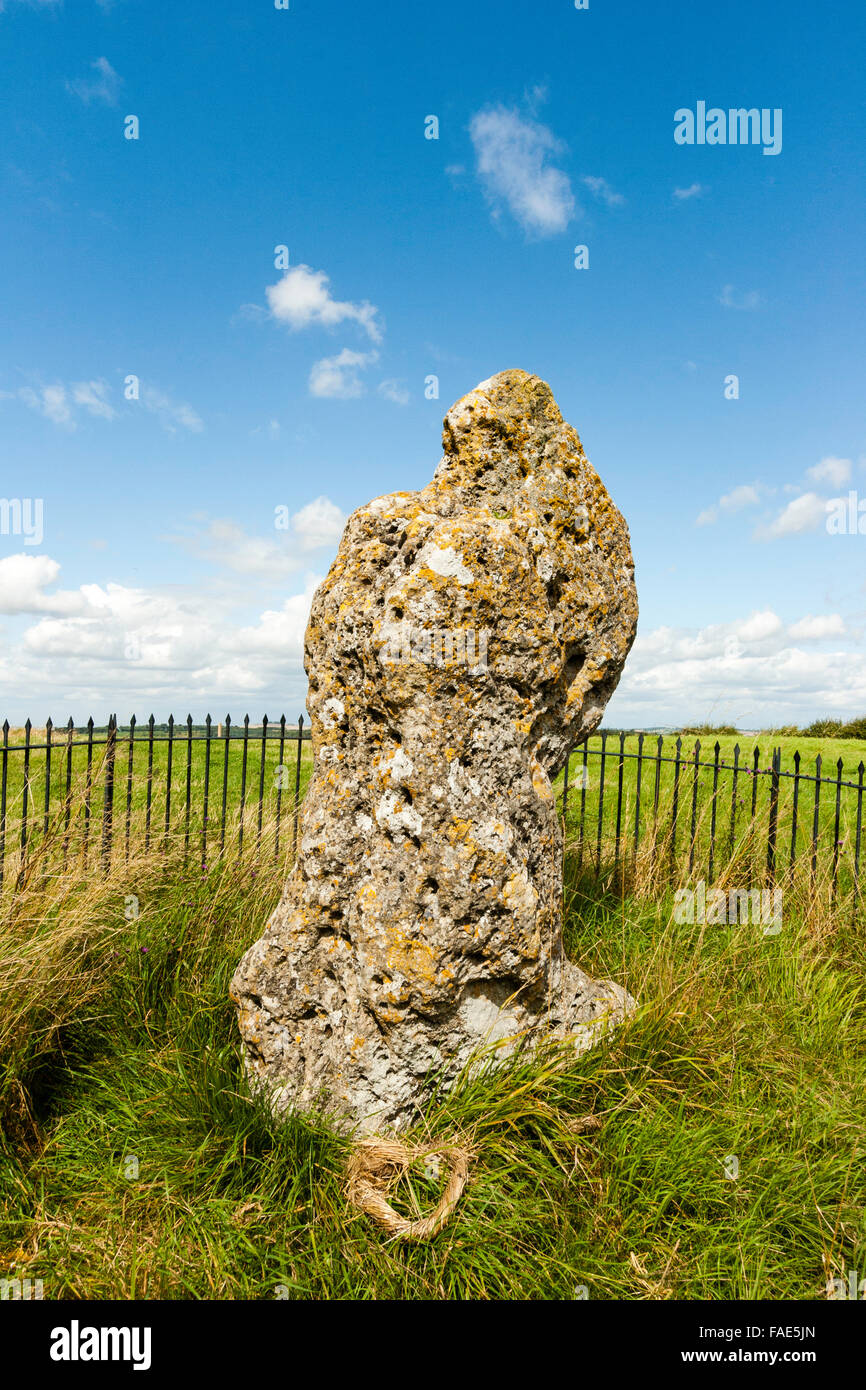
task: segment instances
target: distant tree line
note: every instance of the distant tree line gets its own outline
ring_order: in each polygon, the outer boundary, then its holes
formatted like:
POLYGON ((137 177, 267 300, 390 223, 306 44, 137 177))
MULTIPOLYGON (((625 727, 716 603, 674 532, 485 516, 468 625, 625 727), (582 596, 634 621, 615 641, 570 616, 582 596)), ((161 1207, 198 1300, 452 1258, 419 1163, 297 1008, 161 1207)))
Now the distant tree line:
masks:
MULTIPOLYGON (((786 725, 764 729, 761 733, 783 737, 805 737, 859 739, 866 739, 866 716, 846 721, 838 719, 824 718, 815 720, 806 726, 786 725)), ((740 732, 736 727, 729 725, 719 725, 704 724, 693 726, 683 727, 679 732, 685 735, 698 737, 736 735, 740 732)))

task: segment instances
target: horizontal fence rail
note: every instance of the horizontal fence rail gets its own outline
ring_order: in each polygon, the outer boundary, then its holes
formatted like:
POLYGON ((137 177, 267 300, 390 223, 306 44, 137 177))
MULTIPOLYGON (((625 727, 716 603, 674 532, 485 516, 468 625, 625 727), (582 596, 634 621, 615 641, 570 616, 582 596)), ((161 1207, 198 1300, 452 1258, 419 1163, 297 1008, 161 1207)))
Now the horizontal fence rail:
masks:
MULTIPOLYGON (((302 714, 294 724, 271 719, 194 723, 190 714, 182 721, 119 724, 113 715, 106 725, 26 725, 13 733, 5 721, 0 746, 0 893, 24 882, 41 845, 50 863, 108 867, 118 855, 128 860, 133 847, 155 852, 180 844, 185 860, 197 855, 203 867, 229 853, 286 853, 297 850, 300 808, 312 768, 311 738, 302 714)), ((846 773, 841 757, 828 769, 820 753, 809 765, 797 751, 785 767, 778 746, 768 753, 735 745, 723 756, 719 740, 703 757, 701 742, 628 731, 602 731, 573 752, 556 786, 570 861, 582 872, 621 879, 643 862, 678 886, 702 877, 709 886, 723 879, 745 887, 804 882, 812 889, 825 885, 831 898, 848 897, 855 916, 862 904, 861 861, 863 823, 864 762, 846 773)))
POLYGON ((59 729, 50 721, 36 729, 29 719, 11 741, 9 720, 3 723, 0 747, 0 891, 23 883, 38 849, 65 868, 74 859, 87 868, 99 862, 106 869, 118 854, 128 859, 134 842, 154 852, 181 841, 185 860, 197 853, 204 868, 213 857, 223 857, 233 841, 240 854, 251 839, 260 850, 264 833, 275 858, 286 844, 286 820, 291 820, 291 845, 296 849, 300 806, 311 766, 311 746, 303 715, 291 726, 284 716, 252 726, 248 715, 236 726, 229 715, 218 724, 209 716, 198 726, 191 719, 157 725, 152 715, 144 725, 133 717, 122 727, 113 715, 105 726, 96 726, 92 718, 80 729, 71 720, 59 729))
POLYGON ((622 877, 643 857, 680 887, 700 877, 710 886, 724 878, 746 888, 791 884, 805 877, 812 890, 825 883, 830 899, 849 896, 854 916, 862 905, 861 862, 863 822, 864 761, 847 775, 841 756, 828 771, 819 752, 811 769, 797 751, 783 768, 781 747, 763 755, 757 744, 751 751, 736 744, 723 759, 719 740, 704 758, 700 741, 654 739, 642 732, 603 731, 571 756, 560 781, 559 798, 566 839, 580 869, 622 877))

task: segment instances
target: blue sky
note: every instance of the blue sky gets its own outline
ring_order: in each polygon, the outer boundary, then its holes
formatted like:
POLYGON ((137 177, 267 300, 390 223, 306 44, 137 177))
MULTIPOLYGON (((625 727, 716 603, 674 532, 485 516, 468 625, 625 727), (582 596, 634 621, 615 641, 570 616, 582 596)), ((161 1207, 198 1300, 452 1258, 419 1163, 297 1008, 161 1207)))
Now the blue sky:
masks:
POLYGON ((0 538, 0 704, 11 719, 73 716, 297 714, 303 706, 302 638, 311 592, 331 562, 345 515, 377 494, 424 486, 440 457, 441 418, 453 401, 494 372, 517 365, 545 377, 631 528, 641 612, 639 635, 608 716, 613 725, 728 719, 744 728, 866 710, 866 534, 828 534, 826 501, 866 490, 863 345, 866 121, 861 95, 866 26, 862 6, 732 2, 723 8, 570 0, 406 6, 293 0, 287 12, 264 0, 174 6, 141 0, 0 0, 4 85, 0 150, 0 498, 43 500, 41 538, 8 521, 0 538), (782 146, 676 144, 675 111, 707 107, 782 110, 782 146), (589 268, 575 269, 574 246, 589 247, 589 268), (139 139, 124 138, 127 116, 138 116, 139 139), (739 398, 725 399, 729 375, 739 377, 739 398), (276 267, 275 247, 286 245, 289 269, 276 267), (138 400, 124 397, 128 377, 138 377, 138 400), (428 377, 438 377, 438 400, 424 397, 428 377))

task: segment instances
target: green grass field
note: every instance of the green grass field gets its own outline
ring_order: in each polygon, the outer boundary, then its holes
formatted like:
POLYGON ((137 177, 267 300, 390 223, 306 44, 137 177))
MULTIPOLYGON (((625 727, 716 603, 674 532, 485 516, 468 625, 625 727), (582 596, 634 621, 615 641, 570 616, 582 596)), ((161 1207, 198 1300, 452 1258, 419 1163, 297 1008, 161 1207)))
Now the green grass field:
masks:
MULTIPOLYGON (((449 1225, 428 1244, 395 1243, 346 1201, 343 1170, 351 1144, 313 1115, 278 1124, 247 1094, 227 981, 277 901, 288 863, 285 841, 274 863, 272 827, 266 824, 262 852, 184 864, 180 838, 145 855, 140 841, 107 875, 35 873, 0 905, 0 1277, 42 1278, 46 1298, 205 1298, 812 1299, 825 1297, 827 1279, 864 1266, 866 1241, 864 938, 820 877, 813 891, 795 883, 786 897, 783 930, 771 937, 752 926, 688 926, 673 920, 671 885, 646 853, 626 887, 610 873, 610 843, 600 878, 570 851, 564 880, 566 950, 590 972, 622 981, 640 1001, 640 1011, 608 1041, 577 1061, 560 1052, 491 1069, 442 1095, 432 1080, 426 1118, 413 1137, 468 1141, 476 1152, 468 1187, 449 1225)), ((398 1186, 391 1200, 407 1216, 433 1207, 440 1187, 419 1169, 398 1186)))

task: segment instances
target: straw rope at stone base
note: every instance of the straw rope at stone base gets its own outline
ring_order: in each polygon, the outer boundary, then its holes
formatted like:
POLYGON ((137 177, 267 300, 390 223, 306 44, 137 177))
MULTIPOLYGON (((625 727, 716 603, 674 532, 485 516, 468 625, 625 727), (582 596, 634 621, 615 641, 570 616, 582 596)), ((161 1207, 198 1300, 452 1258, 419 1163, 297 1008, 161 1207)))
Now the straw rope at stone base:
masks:
POLYGON ((398 1141, 371 1137, 360 1141, 347 1163, 347 1196, 352 1203, 379 1223, 395 1238, 412 1241, 428 1240, 442 1229, 451 1216, 465 1188, 473 1155, 470 1149, 452 1145, 409 1146, 398 1141), (450 1165, 451 1171, 446 1188, 435 1209, 429 1216, 413 1221, 401 1216, 390 1204, 385 1195, 395 1180, 415 1161, 436 1156, 450 1165))

